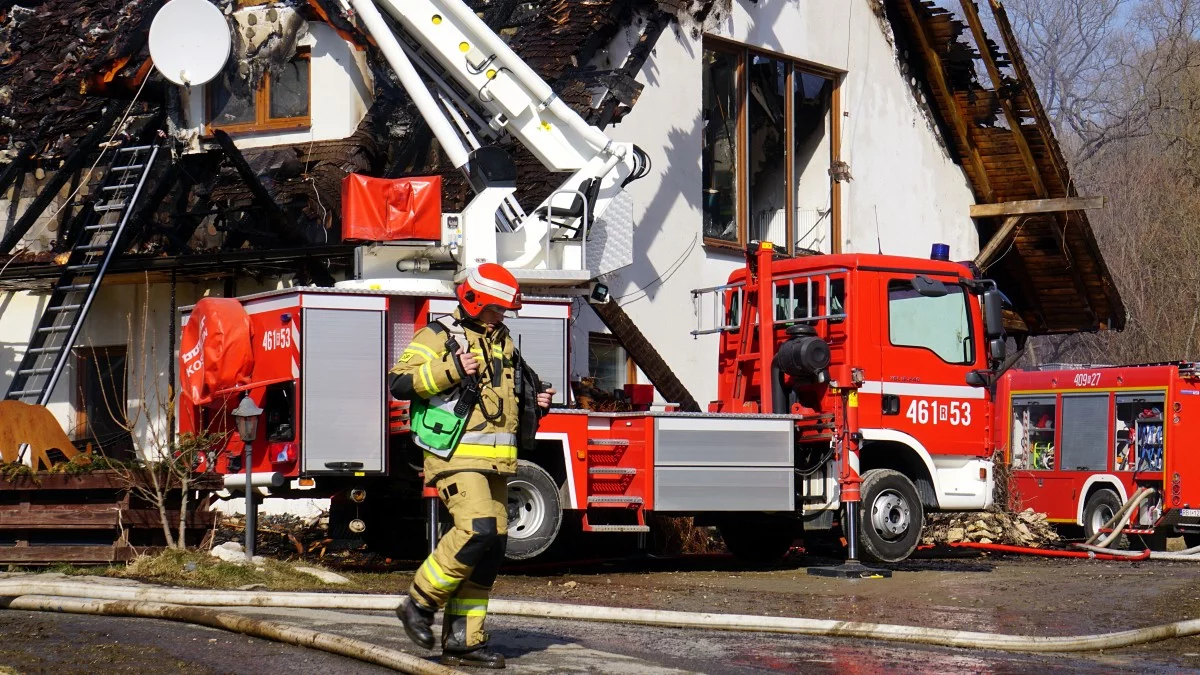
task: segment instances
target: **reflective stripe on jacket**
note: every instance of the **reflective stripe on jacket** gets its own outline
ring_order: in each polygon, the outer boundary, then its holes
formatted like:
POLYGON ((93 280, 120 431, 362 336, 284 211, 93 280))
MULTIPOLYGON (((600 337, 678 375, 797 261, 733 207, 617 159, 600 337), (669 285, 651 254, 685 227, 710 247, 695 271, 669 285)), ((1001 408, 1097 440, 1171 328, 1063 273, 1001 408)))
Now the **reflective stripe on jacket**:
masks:
MULTIPOLYGON (((466 432, 454 452, 447 460, 425 451, 425 482, 430 483, 443 474, 467 470, 504 474, 515 474, 517 462, 518 405, 513 342, 503 324, 490 332, 480 325, 464 320, 460 310, 456 310, 454 316, 463 332, 459 336, 465 340, 479 361, 480 400, 471 414, 466 432)), ((417 396, 427 399, 450 390, 465 379, 454 353, 458 348, 448 349, 447 342, 455 340, 456 336, 439 323, 432 322, 415 334, 413 339, 391 371, 391 391, 396 398, 410 400, 417 396)))

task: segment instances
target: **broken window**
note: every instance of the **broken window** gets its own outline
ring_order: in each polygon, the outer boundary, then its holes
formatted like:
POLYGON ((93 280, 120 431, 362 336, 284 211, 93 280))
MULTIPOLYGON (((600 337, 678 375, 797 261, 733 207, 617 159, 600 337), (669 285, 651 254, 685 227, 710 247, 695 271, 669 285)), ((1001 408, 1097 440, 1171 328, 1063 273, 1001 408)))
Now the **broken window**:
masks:
POLYGON ((219 128, 229 132, 250 132, 305 127, 310 124, 311 77, 310 54, 301 50, 278 74, 267 73, 257 90, 252 94, 237 91, 221 79, 216 80, 208 88, 208 126, 210 130, 219 128))
POLYGON ((785 251, 832 252, 837 208, 830 171, 837 149, 834 140, 834 76, 783 57, 761 53, 712 40, 705 48, 703 75, 703 197, 704 233, 707 244, 744 246, 749 241, 769 241, 785 251))
POLYGON ((788 68, 784 61, 759 55, 751 55, 748 74, 749 98, 748 120, 749 192, 750 240, 772 241, 777 247, 788 249, 787 224, 787 92, 788 68))
POLYGON ((737 79, 739 54, 710 49, 705 51, 703 62, 703 141, 702 164, 703 202, 703 231, 706 238, 735 243, 739 240, 737 222, 737 177, 738 129, 740 110, 737 79))
POLYGON ((122 459, 131 454, 133 447, 129 430, 126 404, 127 398, 127 369, 126 348, 121 346, 76 349, 76 438, 91 443, 94 449, 109 457, 122 459))

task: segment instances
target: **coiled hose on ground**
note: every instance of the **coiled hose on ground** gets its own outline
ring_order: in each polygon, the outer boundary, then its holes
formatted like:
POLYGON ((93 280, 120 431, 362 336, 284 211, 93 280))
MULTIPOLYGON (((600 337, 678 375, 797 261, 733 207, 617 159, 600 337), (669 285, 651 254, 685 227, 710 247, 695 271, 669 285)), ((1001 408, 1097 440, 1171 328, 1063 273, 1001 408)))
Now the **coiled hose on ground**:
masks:
MULTIPOLYGON (((912 626, 811 619, 619 608, 494 599, 489 604, 489 613, 501 615, 717 630, 794 634, 821 637, 848 637, 961 648, 1032 652, 1065 652, 1110 649, 1174 638, 1200 634, 1200 620, 1186 620, 1138 629, 1093 635, 1050 637, 997 634, 912 626)), ((0 581, 0 596, 37 595, 66 597, 204 606, 275 607, 382 611, 394 611, 402 600, 401 596, 330 593, 284 593, 249 591, 216 591, 137 586, 104 586, 74 582, 13 578, 0 581)), ((434 665, 416 658, 424 666, 434 665)))

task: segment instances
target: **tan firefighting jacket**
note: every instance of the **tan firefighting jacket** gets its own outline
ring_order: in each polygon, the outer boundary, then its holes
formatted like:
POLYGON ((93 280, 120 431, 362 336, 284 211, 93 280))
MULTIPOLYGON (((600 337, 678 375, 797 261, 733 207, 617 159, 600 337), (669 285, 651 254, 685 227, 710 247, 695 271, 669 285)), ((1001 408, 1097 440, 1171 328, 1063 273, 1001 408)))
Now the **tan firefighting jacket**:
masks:
POLYGON ((443 459, 428 451, 424 452, 424 478, 427 485, 447 474, 462 471, 477 471, 507 475, 515 473, 517 465, 517 438, 519 415, 513 342, 506 327, 501 325, 490 331, 465 317, 459 308, 455 310, 453 317, 463 332, 456 337, 440 323, 432 322, 417 332, 391 371, 391 391, 397 399, 412 400, 417 396, 426 399, 455 387, 464 380, 464 374, 454 354, 458 348, 456 340, 463 337, 479 361, 480 400, 473 411, 462 439, 449 458, 443 459))

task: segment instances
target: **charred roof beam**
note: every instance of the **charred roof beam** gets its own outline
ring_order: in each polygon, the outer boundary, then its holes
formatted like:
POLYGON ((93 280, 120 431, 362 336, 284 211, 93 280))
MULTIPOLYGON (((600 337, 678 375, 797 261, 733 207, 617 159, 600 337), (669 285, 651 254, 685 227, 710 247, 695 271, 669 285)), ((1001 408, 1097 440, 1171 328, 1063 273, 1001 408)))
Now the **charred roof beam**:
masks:
MULTIPOLYGON (((265 212, 268 224, 281 234, 285 243, 297 246, 304 246, 310 243, 292 217, 280 207, 263 185, 229 135, 224 130, 216 130, 213 135, 253 196, 255 201, 265 212)), ((334 280, 327 270, 322 267, 319 260, 309 260, 308 270, 315 282, 323 286, 333 286, 334 280)))
POLYGON ((26 235, 37 220, 57 196, 59 192, 76 170, 80 169, 97 148, 100 142, 111 129, 121 112, 117 106, 110 105, 108 109, 85 139, 71 152, 62 165, 48 181, 25 212, 0 240, 0 255, 9 255, 13 249, 26 235))

